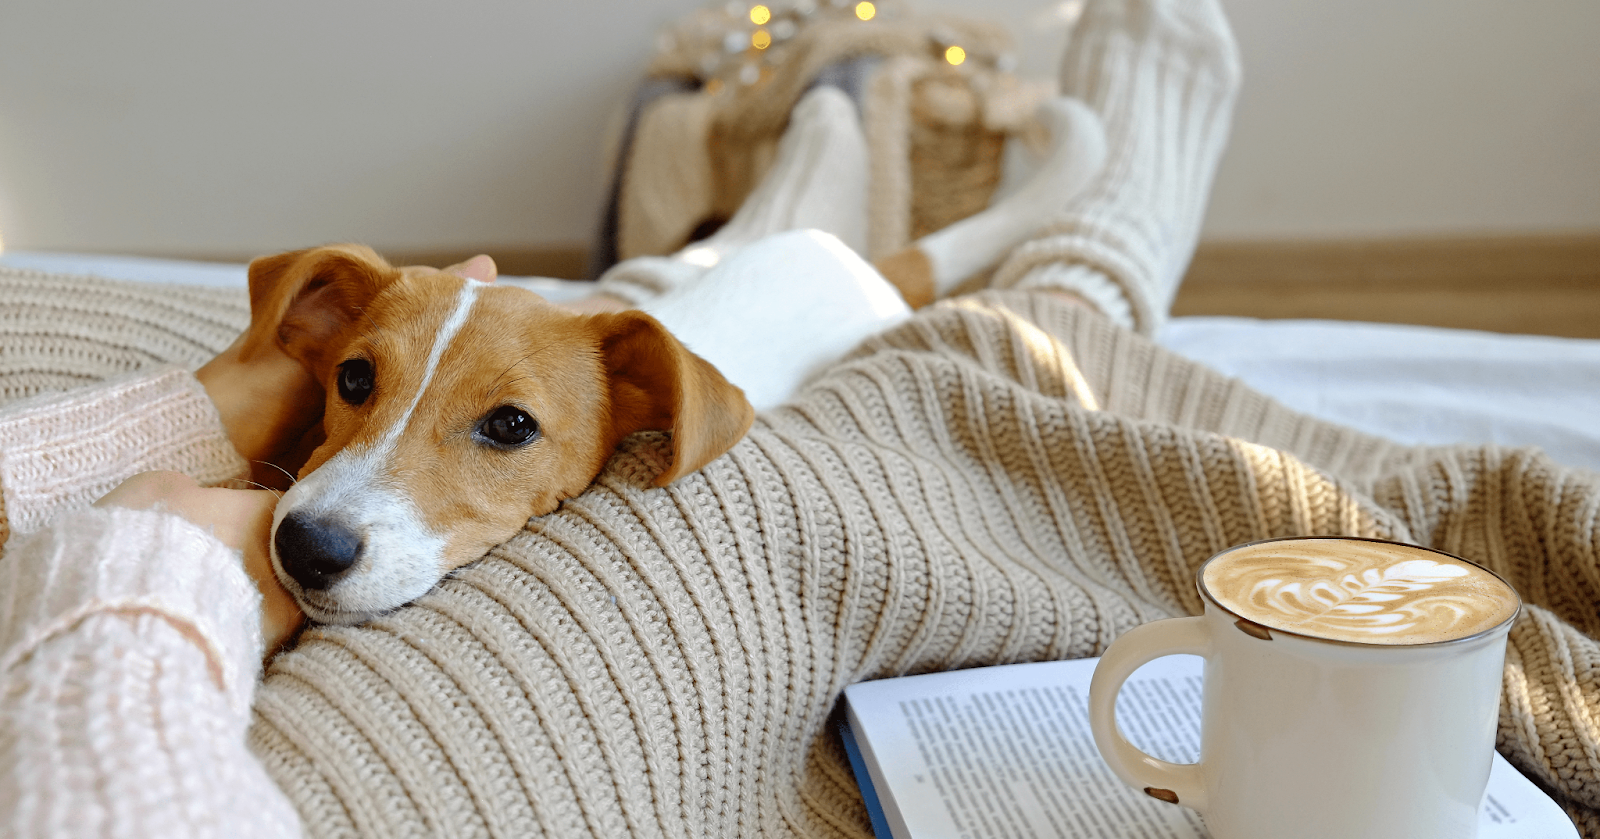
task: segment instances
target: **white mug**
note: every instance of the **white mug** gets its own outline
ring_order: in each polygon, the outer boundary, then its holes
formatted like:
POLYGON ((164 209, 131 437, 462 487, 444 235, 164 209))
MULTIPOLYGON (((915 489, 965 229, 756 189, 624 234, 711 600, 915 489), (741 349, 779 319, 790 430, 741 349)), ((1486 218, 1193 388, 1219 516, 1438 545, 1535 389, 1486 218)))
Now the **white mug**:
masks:
POLYGON ((1199 811, 1215 839, 1472 839, 1476 834, 1479 807, 1491 767, 1507 634, 1521 604, 1514 590, 1496 575, 1457 557, 1399 543, 1343 538, 1303 538, 1252 543, 1229 549, 1208 560, 1197 575, 1204 615, 1157 621, 1137 627, 1115 640, 1097 666, 1090 690, 1089 717, 1098 750, 1119 778, 1149 795, 1199 811), (1125 679, 1146 661, 1180 652, 1205 658, 1199 763, 1177 765, 1151 757, 1130 744, 1115 725, 1115 699, 1125 679))

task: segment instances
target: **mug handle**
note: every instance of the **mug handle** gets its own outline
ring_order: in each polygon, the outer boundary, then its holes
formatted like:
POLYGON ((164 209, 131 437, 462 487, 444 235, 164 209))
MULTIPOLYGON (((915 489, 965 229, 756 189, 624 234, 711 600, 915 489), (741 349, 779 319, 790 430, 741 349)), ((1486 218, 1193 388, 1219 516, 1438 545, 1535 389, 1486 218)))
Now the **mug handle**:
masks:
POLYGON ((1206 809, 1201 764, 1175 764, 1154 758, 1131 744, 1122 734, 1115 720, 1115 702, 1125 680, 1142 665, 1157 658, 1178 654, 1206 655, 1210 651, 1209 634, 1201 616, 1159 620, 1138 626, 1118 637, 1103 654, 1093 674, 1088 701, 1090 727, 1098 751, 1119 779, 1155 798, 1199 810, 1206 809))

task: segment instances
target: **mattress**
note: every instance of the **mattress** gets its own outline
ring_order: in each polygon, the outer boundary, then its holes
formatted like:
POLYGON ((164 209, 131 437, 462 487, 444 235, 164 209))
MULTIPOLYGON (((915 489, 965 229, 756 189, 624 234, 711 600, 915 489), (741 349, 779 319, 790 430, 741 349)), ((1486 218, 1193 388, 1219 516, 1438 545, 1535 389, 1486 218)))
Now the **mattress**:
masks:
MULTIPOLYGON (((1297 410, 1407 444, 1487 443, 1541 447, 1557 461, 1600 471, 1600 341, 1357 322, 1192 317, 1171 319, 1156 339, 1169 349, 1238 378, 1297 410)), ((132 280, 243 288, 246 282, 245 265, 112 256, 34 252, 0 253, 0 265, 132 280)), ((528 288, 556 301, 585 294, 588 283, 536 277, 502 277, 500 282, 528 288)))

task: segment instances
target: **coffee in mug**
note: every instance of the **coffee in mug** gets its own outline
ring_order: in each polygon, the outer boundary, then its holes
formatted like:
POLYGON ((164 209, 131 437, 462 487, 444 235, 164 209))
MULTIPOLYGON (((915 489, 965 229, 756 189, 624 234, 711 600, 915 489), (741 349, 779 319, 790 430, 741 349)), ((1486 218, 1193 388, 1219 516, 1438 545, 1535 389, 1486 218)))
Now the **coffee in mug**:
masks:
POLYGON ((1157 798, 1200 810, 1214 839, 1269 839, 1361 836, 1365 839, 1471 839, 1491 765, 1506 639, 1521 602, 1510 584, 1480 566, 1451 555, 1405 544, 1354 538, 1293 538, 1253 543, 1226 550, 1204 563, 1197 575, 1205 612, 1199 617, 1155 621, 1127 632, 1109 647, 1097 668, 1090 693, 1090 723, 1100 752, 1120 778, 1157 798), (1205 657, 1200 762, 1190 765, 1171 764, 1143 754, 1124 739, 1114 721, 1115 696, 1127 676, 1148 660, 1182 652, 1205 657))

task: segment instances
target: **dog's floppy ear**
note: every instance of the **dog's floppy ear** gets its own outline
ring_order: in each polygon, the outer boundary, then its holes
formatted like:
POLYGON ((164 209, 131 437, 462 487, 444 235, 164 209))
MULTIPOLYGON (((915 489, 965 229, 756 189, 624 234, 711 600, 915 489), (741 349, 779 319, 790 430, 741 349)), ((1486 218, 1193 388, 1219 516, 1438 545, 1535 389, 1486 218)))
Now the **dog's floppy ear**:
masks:
POLYGON ((365 246, 344 244, 319 247, 260 258, 252 262, 249 269, 251 321, 242 350, 246 360, 276 345, 307 368, 321 382, 332 361, 329 354, 338 350, 335 339, 361 317, 361 312, 382 289, 400 277, 400 272, 365 246))
POLYGON ((593 320, 602 334, 602 351, 609 378, 613 427, 618 439, 639 430, 663 430, 672 432, 672 461, 656 479, 655 486, 663 486, 706 465, 738 442, 751 426, 755 412, 740 389, 726 380, 713 365, 691 352, 652 317, 636 310, 595 316, 593 320))

